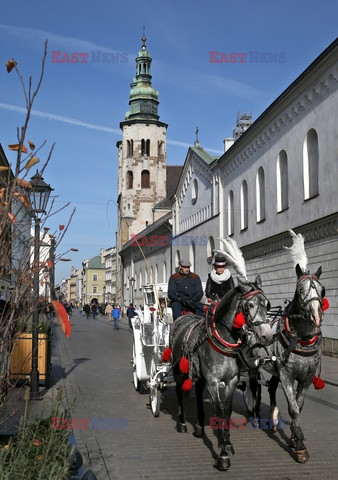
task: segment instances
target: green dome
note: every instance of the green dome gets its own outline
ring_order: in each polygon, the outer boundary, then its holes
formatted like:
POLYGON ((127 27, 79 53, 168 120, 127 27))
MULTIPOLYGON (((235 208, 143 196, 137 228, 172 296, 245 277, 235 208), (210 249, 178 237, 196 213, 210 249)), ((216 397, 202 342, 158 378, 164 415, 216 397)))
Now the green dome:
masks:
POLYGON ((131 88, 130 93, 130 100, 140 97, 147 98, 151 98, 157 100, 159 96, 159 92, 155 89, 148 83, 146 83, 142 82, 131 88))

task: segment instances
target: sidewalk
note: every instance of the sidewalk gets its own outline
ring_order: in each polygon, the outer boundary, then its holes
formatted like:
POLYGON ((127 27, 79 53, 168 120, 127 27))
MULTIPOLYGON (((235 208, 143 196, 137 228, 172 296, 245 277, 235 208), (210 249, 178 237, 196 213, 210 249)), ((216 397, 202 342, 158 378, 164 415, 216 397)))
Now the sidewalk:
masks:
MULTIPOLYGON (((265 480, 336 479, 338 462, 335 452, 338 439, 337 418, 338 358, 323 356, 321 376, 327 383, 327 388, 320 390, 309 389, 301 419, 310 455, 310 460, 304 465, 296 464, 285 444, 289 430, 273 435, 263 430, 233 430, 232 439, 236 454, 231 460, 232 466, 228 472, 220 473, 213 468, 214 456, 217 451, 217 440, 212 430, 207 427, 205 440, 197 439, 191 435, 195 418, 194 393, 188 401, 190 407, 187 411, 188 434, 178 434, 175 429, 177 410, 176 396, 174 387, 169 386, 162 396, 161 412, 158 418, 153 417, 149 409, 147 392, 136 392, 133 387, 130 361, 132 348, 133 335, 129 333, 127 318, 122 319, 119 331, 115 331, 103 315, 94 320, 74 314, 71 318, 73 329, 71 338, 65 339, 55 319, 52 345, 53 387, 45 392, 41 387, 42 401, 29 401, 29 414, 38 417, 43 409, 48 414, 56 397, 58 387, 63 387, 65 399, 70 405, 74 397, 73 417, 91 420, 91 428, 73 430, 76 446, 84 460, 83 471, 92 470, 99 480, 134 480, 139 479, 158 480, 165 478, 209 480, 214 477, 227 476, 227 480, 265 480), (105 419, 117 422, 127 421, 127 429, 115 423, 115 427, 102 425, 105 419), (100 421, 101 425, 95 428, 94 421, 100 421)), ((11 419, 12 428, 16 425, 24 411, 24 402, 19 397, 20 390, 16 388, 10 405, 18 409, 17 415, 11 419)), ((237 391, 234 400, 233 418, 243 418, 247 416, 241 392, 237 391)), ((284 395, 279 391, 278 401, 282 417, 289 419, 284 395)), ((263 388, 261 415, 266 417, 269 411, 267 389, 263 388)), ((206 416, 210 416, 210 402, 205 401, 206 416)))

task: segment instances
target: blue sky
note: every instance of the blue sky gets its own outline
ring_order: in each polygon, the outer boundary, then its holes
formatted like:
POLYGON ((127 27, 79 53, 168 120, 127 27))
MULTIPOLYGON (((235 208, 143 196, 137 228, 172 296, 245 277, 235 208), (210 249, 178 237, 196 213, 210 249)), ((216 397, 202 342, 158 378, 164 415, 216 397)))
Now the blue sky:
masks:
POLYGON ((183 164, 188 146, 193 144, 197 125, 201 145, 212 154, 222 154, 223 138, 231 136, 238 112, 251 112, 255 120, 271 103, 337 36, 338 3, 329 0, 285 1, 280 3, 263 0, 246 0, 176 1, 164 2, 157 0, 110 2, 99 0, 86 5, 79 0, 51 2, 36 0, 32 3, 21 1, 3 2, 0 8, 0 141, 10 162, 15 160, 14 153, 7 150, 7 144, 16 143, 16 130, 23 122, 24 99, 18 78, 6 72, 5 62, 12 57, 16 60, 25 79, 32 75, 34 85, 38 78, 44 42, 48 37, 48 53, 43 84, 35 103, 28 136, 37 145, 47 142, 40 156, 41 161, 47 157, 50 145, 56 143, 52 159, 43 177, 55 190, 57 208, 69 202, 71 206, 49 220, 52 231, 66 222, 75 206, 76 212, 58 253, 73 247, 80 249, 78 253, 71 252, 72 263, 58 263, 56 267, 56 281, 69 276, 72 264, 79 269, 83 260, 97 255, 100 249, 115 245, 117 184, 117 141, 121 139, 119 124, 128 109, 130 84, 135 73, 135 58, 141 46, 141 38, 144 25, 148 48, 153 59, 152 67, 153 85, 160 92, 160 120, 169 124, 167 135, 167 164, 183 164), (210 62, 210 51, 225 53, 246 53, 245 62, 223 63, 210 62), (70 54, 74 52, 86 54, 87 63, 57 63, 52 61, 52 51, 70 54), (92 52, 100 52, 101 61, 93 62, 92 52), (275 61, 266 64, 264 54, 270 54, 275 61), (127 61, 111 61, 112 53, 127 61), (258 52, 258 61, 252 61, 252 52, 258 52), (103 52, 107 61, 102 61, 103 52))

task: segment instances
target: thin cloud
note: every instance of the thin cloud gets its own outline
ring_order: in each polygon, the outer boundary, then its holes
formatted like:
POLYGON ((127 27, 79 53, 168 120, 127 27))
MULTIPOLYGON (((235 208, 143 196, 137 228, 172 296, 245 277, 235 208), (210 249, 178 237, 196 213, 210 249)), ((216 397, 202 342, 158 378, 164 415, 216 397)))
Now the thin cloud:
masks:
MULTIPOLYGON (((57 121, 63 123, 70 124, 81 127, 104 132, 119 136, 121 136, 121 130, 108 127, 100 125, 90 123, 80 120, 67 117, 37 110, 32 110, 30 115, 40 118, 44 119, 57 121)), ((0 103, 0 109, 26 114, 26 110, 25 108, 3 103, 0 103)), ((171 145, 185 148, 189 148, 191 144, 186 143, 174 140, 167 139, 167 143, 171 145)), ((211 152, 219 154, 223 153, 222 151, 211 149, 206 147, 205 149, 211 152)))
MULTIPOLYGON (((121 130, 107 127, 100 125, 94 124, 71 118, 63 116, 37 110, 32 110, 31 115, 44 119, 58 121, 63 123, 70 124, 99 131, 110 133, 117 135, 121 134, 121 130)), ((0 108, 20 113, 27 113, 25 108, 12 105, 8 104, 0 103, 0 108)))

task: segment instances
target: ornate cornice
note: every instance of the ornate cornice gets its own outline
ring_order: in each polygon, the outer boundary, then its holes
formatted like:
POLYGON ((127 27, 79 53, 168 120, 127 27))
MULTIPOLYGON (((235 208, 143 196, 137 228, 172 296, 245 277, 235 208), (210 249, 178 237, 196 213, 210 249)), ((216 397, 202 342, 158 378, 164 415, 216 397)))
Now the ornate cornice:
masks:
MULTIPOLYGON (((338 234, 338 213, 324 218, 298 228, 294 228, 294 232, 303 234, 305 240, 305 244, 309 242, 318 241, 338 234)), ((288 232, 283 232, 283 233, 251 245, 240 247, 246 260, 248 260, 262 256, 282 251, 284 246, 290 247, 292 243, 292 240, 288 232)))
MULTIPOLYGON (((307 91, 303 93, 281 113, 279 117, 271 121, 271 123, 247 146, 238 154, 222 167, 222 174, 223 178, 229 175, 274 137, 278 133, 285 128, 295 119, 302 114, 305 114, 308 109, 312 108, 332 92, 336 90, 338 86, 338 71, 336 66, 331 71, 327 72, 325 78, 320 78, 314 86, 310 87, 307 91)), ((249 129, 247 135, 251 134, 249 129)))

